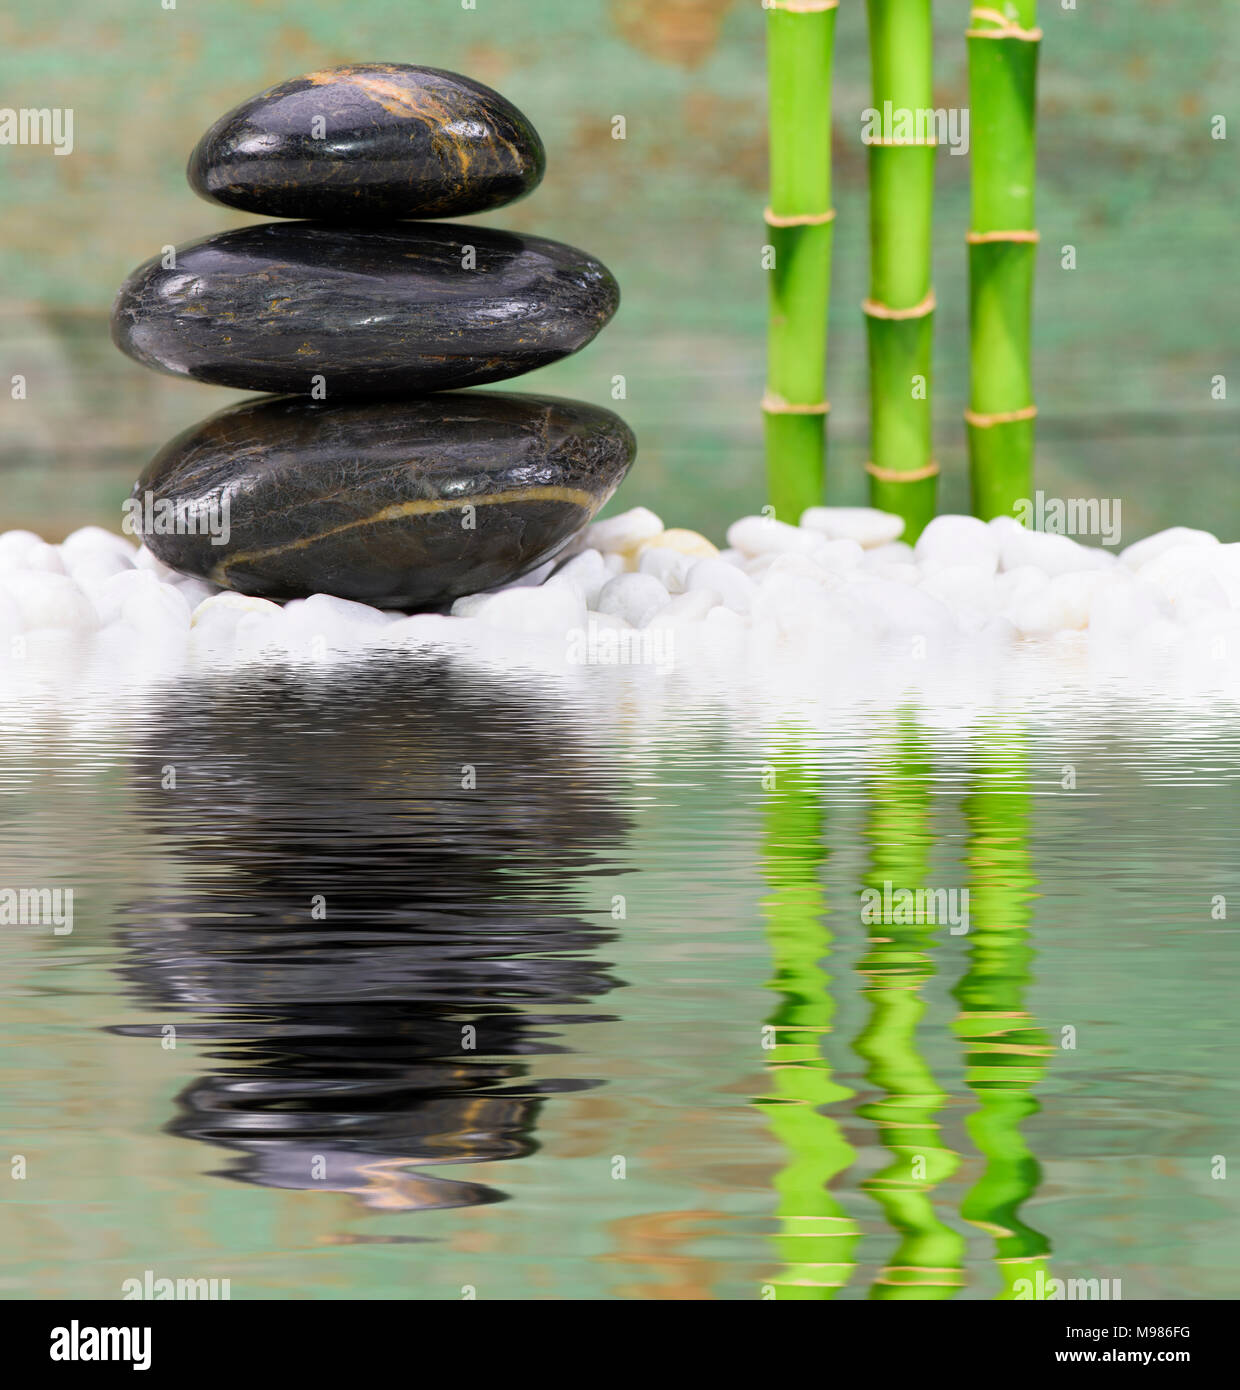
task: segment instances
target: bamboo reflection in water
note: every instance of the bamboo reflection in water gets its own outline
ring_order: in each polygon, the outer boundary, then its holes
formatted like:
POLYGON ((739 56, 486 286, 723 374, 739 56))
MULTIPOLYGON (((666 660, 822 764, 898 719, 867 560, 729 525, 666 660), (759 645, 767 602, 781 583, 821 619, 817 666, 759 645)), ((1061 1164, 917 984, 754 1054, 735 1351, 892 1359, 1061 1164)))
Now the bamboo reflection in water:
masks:
POLYGON ((968 829, 967 858, 970 876, 969 968, 952 993, 961 1007, 954 1029, 966 1048, 966 1082, 980 1104, 966 1122, 970 1137, 986 1159, 985 1172, 963 1201, 963 1218, 994 1235, 1003 1299, 1018 1298, 1017 1281, 1026 1280, 1035 1288, 1039 1270, 1045 1276, 1050 1241, 1019 1218, 1020 1207, 1037 1191, 1041 1169, 1020 1133, 1021 1122, 1040 1109, 1031 1090, 1045 1073, 1050 1048, 1045 1034, 1023 1006, 1034 952, 1028 938, 1035 884, 1029 840, 1030 807, 1028 754, 1022 728, 1010 728, 991 734, 981 747, 974 790, 963 805, 968 829))
MULTIPOLYGON (((881 1090, 880 1098, 857 1108, 857 1114, 877 1125, 880 1141, 892 1156, 891 1164, 860 1184, 874 1198, 902 1239, 871 1290, 871 1298, 882 1300, 930 1300, 951 1298, 963 1285, 964 1237, 937 1217, 932 1193, 958 1167, 959 1157, 942 1143, 935 1117, 948 1098, 916 1049, 916 1031, 925 1008, 920 992, 932 975, 933 926, 920 912, 881 914, 917 919, 884 922, 870 926, 869 950, 856 968, 867 982, 862 990, 871 1006, 868 1022, 852 1046, 868 1066, 866 1078, 881 1090)), ((880 892, 924 887, 928 873, 930 765, 915 717, 904 715, 874 779, 868 836, 871 847, 871 871, 864 883, 880 892)))
POLYGON ((783 1269, 767 1287, 769 1298, 806 1301, 832 1299, 853 1273, 859 1229, 829 1189, 830 1181, 850 1166, 856 1157, 837 1123, 823 1108, 850 1098, 853 1093, 835 1081, 821 1047, 835 1011, 823 962, 833 938, 825 923, 826 905, 819 872, 825 857, 821 781, 791 742, 772 770, 773 784, 766 806, 762 851, 765 876, 771 890, 762 903, 775 971, 767 986, 781 996, 764 1033, 773 1092, 756 1102, 767 1107, 771 1130, 788 1151, 789 1161, 775 1179, 779 1233, 774 1240, 783 1269))

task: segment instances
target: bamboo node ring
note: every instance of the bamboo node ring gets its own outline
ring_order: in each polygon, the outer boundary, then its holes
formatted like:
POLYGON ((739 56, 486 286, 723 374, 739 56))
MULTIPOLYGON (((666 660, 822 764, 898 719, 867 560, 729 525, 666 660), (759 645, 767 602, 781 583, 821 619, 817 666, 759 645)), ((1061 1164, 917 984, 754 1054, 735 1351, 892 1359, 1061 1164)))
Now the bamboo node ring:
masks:
POLYGON ((932 478, 940 473, 939 461, 933 460, 922 468, 911 470, 903 470, 881 467, 870 461, 866 462, 865 469, 870 475, 883 482, 900 483, 909 483, 932 478))
POLYGON ((808 14, 825 12, 838 8, 839 0, 762 0, 762 8, 768 10, 778 10, 795 14, 808 14))
POLYGON ((990 428, 997 425, 1035 419, 1038 412, 1036 404, 1018 410, 986 414, 966 409, 964 415, 965 422, 977 428, 990 428))
POLYGON ((983 244, 999 242, 1036 243, 1040 240, 1040 233, 1036 230, 1002 230, 982 232, 970 231, 966 232, 966 242, 970 244, 983 244))
POLYGON ((863 300, 862 307, 863 313, 872 318, 897 321, 914 319, 926 316, 935 310, 937 302, 932 288, 920 303, 912 307, 900 309, 893 308, 873 299, 863 300))
POLYGON ((836 210, 833 208, 824 213, 818 214, 808 214, 784 216, 774 213, 771 207, 766 207, 763 214, 765 222, 772 227, 781 228, 822 225, 832 222, 836 216, 836 210))
POLYGON ((779 396, 768 391, 764 395, 762 401, 762 410, 769 414, 826 415, 831 409, 829 401, 807 404, 790 403, 779 396))
POLYGON ((1013 23, 997 10, 986 8, 973 8, 970 13, 970 21, 983 21, 997 27, 986 29, 967 28, 965 32, 965 38, 998 39, 1012 39, 1035 43, 1040 41, 1044 33, 1039 27, 1027 30, 1013 23))

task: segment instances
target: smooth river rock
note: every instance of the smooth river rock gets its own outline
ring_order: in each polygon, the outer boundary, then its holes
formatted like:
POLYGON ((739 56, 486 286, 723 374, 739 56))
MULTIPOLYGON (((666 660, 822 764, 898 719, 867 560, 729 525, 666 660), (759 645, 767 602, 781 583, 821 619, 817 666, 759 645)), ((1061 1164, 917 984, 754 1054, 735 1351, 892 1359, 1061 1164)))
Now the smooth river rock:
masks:
POLYGON ((173 267, 157 256, 134 271, 119 290, 112 312, 112 337, 117 346, 144 366, 204 382, 257 391, 317 393, 317 397, 433 390, 505 380, 563 358, 588 344, 613 315, 620 290, 607 268, 584 252, 555 241, 458 224, 390 223, 360 231, 325 222, 262 223, 216 235, 176 249, 173 267))
POLYGON ((502 96, 476 81, 439 69, 379 63, 334 67, 286 81, 254 96, 217 121, 198 142, 186 172, 192 188, 207 199, 263 216, 329 219, 452 217, 493 210, 528 194, 541 182, 545 167, 544 146, 531 122, 502 96))
POLYGON ((554 555, 610 498, 633 460, 637 446, 628 425, 608 410, 575 401, 531 395, 467 392, 407 400, 318 403, 299 397, 270 398, 224 410, 180 435, 160 450, 134 488, 135 508, 147 547, 170 567, 252 595, 281 600, 322 592, 390 608, 435 608, 463 595, 508 583, 554 555))

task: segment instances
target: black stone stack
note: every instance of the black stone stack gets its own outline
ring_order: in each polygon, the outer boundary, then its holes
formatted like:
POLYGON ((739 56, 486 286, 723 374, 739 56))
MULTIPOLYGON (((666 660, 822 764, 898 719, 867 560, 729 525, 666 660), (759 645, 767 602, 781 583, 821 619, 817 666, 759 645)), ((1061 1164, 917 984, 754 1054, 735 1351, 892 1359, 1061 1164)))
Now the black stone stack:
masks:
POLYGON ((462 225, 401 220, 471 214, 503 206, 535 189, 546 167, 542 141, 526 117, 493 90, 447 71, 377 63, 311 73, 267 90, 220 119, 199 142, 187 169, 191 186, 206 198, 252 213, 314 220, 261 223, 200 240, 140 266, 121 287, 112 314, 113 341, 129 356, 156 370, 224 386, 279 393, 220 412, 166 444, 134 487, 144 515, 228 516, 226 544, 189 525, 142 537, 168 566, 250 594, 285 600, 320 591, 385 607, 426 609, 512 580, 554 555, 616 490, 636 451, 625 422, 605 409, 557 398, 480 392, 429 393, 509 379, 569 355, 588 344, 615 313, 620 292, 606 267, 581 251, 551 240, 462 225))

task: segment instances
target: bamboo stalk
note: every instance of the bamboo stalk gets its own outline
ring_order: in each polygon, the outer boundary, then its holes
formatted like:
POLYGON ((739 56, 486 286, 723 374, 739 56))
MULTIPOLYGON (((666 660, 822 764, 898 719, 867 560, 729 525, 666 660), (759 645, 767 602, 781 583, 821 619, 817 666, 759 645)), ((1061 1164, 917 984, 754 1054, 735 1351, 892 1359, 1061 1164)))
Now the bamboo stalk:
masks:
POLYGON ((852 1275, 861 1229, 830 1190, 830 1181, 851 1166, 856 1156, 830 1110, 854 1094, 835 1080, 822 1048, 833 1021, 834 1005, 823 963, 832 942, 820 869, 825 858, 821 778, 795 744, 788 746, 776 767, 777 782, 765 809, 762 858, 770 893, 763 903, 775 972, 769 986, 781 999, 768 1023, 774 1037, 768 1067, 773 1093, 758 1102, 769 1106, 769 1125, 790 1156, 776 1180, 780 1229, 775 1243, 783 1267, 772 1283, 778 1300, 819 1301, 833 1299, 852 1275))
POLYGON ((975 785, 963 808, 968 831, 966 855, 970 870, 971 931, 968 969, 953 992, 961 1011, 953 1028, 966 1050, 965 1082, 978 1099, 978 1108, 966 1121, 967 1132, 986 1161, 984 1172, 962 1202, 961 1217, 995 1236, 997 1266, 1006 1299, 1015 1298, 1018 1280, 1036 1281, 1039 1269, 1045 1276, 1050 1247, 1047 1238, 1020 1219, 1020 1208, 1035 1194, 1041 1178, 1040 1166, 1021 1135, 1020 1124, 1040 1108, 1031 1091, 1044 1074, 1050 1049, 1046 1035, 1024 1005, 1034 951, 1029 940, 1035 884, 1030 843, 1029 758, 1025 730, 1018 726, 993 729, 982 744, 975 785))
MULTIPOLYGON (((935 512, 937 467, 932 458, 931 396, 934 299, 931 290, 931 248, 935 151, 931 129, 918 130, 914 119, 911 128, 883 132, 887 142, 869 144, 871 277, 869 298, 864 305, 868 328, 871 424, 870 493, 872 505, 905 518, 905 540, 914 541, 935 512)), ((932 0, 868 0, 873 108, 914 114, 933 108, 932 0)))
POLYGON ((771 268, 767 382, 764 413, 769 498, 778 518, 796 523, 805 509, 822 501, 825 467, 825 379, 828 299, 833 232, 831 198, 831 80, 836 0, 763 0, 768 9, 767 30, 770 133, 770 203, 766 215, 774 262, 771 268))
POLYGON ((972 205, 969 256, 971 363, 970 410, 966 413, 973 512, 984 519, 1013 514, 1013 503, 1033 496, 1034 410, 1031 365, 1032 292, 1037 240, 1034 216, 1036 160, 1036 82, 1040 32, 1035 28, 1037 0, 1004 0, 993 7, 973 7, 967 32, 972 154, 972 205))

